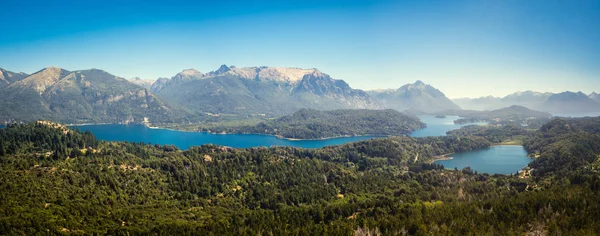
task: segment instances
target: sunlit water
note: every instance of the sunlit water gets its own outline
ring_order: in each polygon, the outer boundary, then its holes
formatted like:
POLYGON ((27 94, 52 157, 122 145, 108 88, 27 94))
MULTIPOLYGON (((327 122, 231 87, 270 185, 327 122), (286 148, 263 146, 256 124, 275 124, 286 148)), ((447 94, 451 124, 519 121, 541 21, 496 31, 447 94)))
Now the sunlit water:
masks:
POLYGON ((434 162, 443 165, 447 168, 455 168, 462 169, 468 166, 472 169, 481 173, 500 174, 508 174, 515 173, 527 165, 533 160, 527 156, 527 153, 522 146, 500 145, 502 146, 493 146, 489 148, 457 153, 450 155, 453 159, 449 160, 441 160, 434 162))
MULTIPOLYGON (((94 134, 99 140, 116 141, 141 142, 155 144, 163 144, 174 145, 181 149, 187 149, 190 147, 205 144, 213 144, 233 147, 238 148, 244 148, 262 146, 288 146, 306 148, 318 148, 326 146, 336 145, 374 138, 377 136, 365 136, 345 137, 316 140, 295 140, 279 139, 271 135, 249 134, 213 134, 205 132, 192 132, 163 129, 155 129, 140 125, 101 124, 99 125, 92 125, 72 126, 70 127, 83 131, 88 130, 94 134)), ((448 116, 444 118, 436 118, 433 116, 426 115, 418 117, 427 125, 427 127, 413 132, 410 136, 415 137, 438 136, 445 136, 447 131, 460 128, 465 125, 456 125, 452 122, 460 117, 454 116, 448 116)))
POLYGON ((418 116, 422 122, 427 124, 427 127, 413 132, 410 136, 413 137, 441 136, 445 136, 447 131, 458 129, 464 126, 469 125, 483 125, 487 124, 486 122, 476 123, 471 123, 458 125, 453 123, 455 119, 456 120, 461 117, 455 116, 447 116, 444 118, 437 118, 431 115, 421 115, 423 116, 418 116))
MULTIPOLYGON (((317 148, 376 138, 375 136, 366 136, 346 137, 318 140, 294 140, 280 139, 270 135, 244 134, 213 134, 205 132, 191 132, 162 129, 155 129, 140 125, 101 124, 103 125, 94 125, 72 126, 70 127, 81 131, 90 130, 99 140, 114 141, 143 142, 145 143, 174 145, 181 149, 185 150, 192 146, 196 146, 204 144, 213 144, 241 148, 264 146, 288 146, 304 148, 317 148)), ((487 149, 482 149, 453 154, 451 160, 440 160, 435 162, 443 165, 447 168, 456 168, 461 169, 468 166, 481 173, 493 173, 506 174, 515 173, 532 161, 522 146, 494 146, 487 149)), ((450 116, 443 118, 436 118, 432 116, 420 116, 421 120, 426 123, 429 127, 413 132, 412 137, 436 136, 445 136, 447 131, 460 128, 465 125, 456 125, 452 122, 459 117, 450 116)), ((6 126, 0 124, 0 129, 6 126)))
POLYGON ((192 146, 198 146, 204 144, 213 144, 239 148, 243 148, 263 146, 288 146, 306 148, 318 148, 326 146, 336 145, 374 138, 374 136, 365 136, 345 137, 317 140, 295 140, 279 139, 274 136, 268 135, 246 134, 213 134, 205 132, 191 132, 162 129, 155 129, 140 125, 130 125, 109 124, 105 125, 95 125, 75 126, 71 127, 83 131, 88 130, 94 134, 98 139, 110 141, 118 141, 141 142, 156 144, 165 144, 174 145, 181 149, 187 149, 192 146))

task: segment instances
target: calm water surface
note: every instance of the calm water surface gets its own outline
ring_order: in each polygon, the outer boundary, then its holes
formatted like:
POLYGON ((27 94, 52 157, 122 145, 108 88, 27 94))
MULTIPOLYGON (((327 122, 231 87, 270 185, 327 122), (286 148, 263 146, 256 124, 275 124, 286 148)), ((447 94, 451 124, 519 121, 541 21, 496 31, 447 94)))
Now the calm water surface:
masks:
MULTIPOLYGON (((347 137, 319 140, 293 140, 279 139, 273 136, 267 135, 245 134, 214 134, 203 132, 195 132, 179 131, 163 129, 152 129, 142 125, 133 125, 104 124, 100 125, 71 126, 82 131, 88 130, 94 134, 98 139, 110 141, 118 141, 141 142, 156 144, 167 144, 174 145, 181 149, 187 149, 192 146, 196 146, 209 143, 213 144, 233 147, 238 148, 244 148, 262 146, 289 146, 305 148, 317 148, 376 138, 376 136, 365 136, 347 137)), ((423 122, 427 124, 427 128, 415 131, 410 135, 414 137, 437 136, 445 136, 447 131, 460 128, 465 125, 457 125, 453 124, 454 120, 460 118, 455 116, 449 116, 445 118, 436 118, 433 116, 419 116, 423 122)))
POLYGON ((268 135, 242 134, 213 134, 205 132, 191 132, 162 129, 152 129, 142 125, 130 125, 109 124, 105 125, 95 125, 75 126, 71 127, 83 131, 88 130, 94 134, 98 139, 110 141, 118 141, 141 142, 156 144, 171 144, 185 150, 192 146, 197 146, 208 143, 239 148, 244 148, 262 146, 289 146, 305 148, 318 148, 332 145, 336 145, 374 138, 374 136, 367 136, 345 137, 321 140, 293 140, 279 139, 274 136, 268 135))
POLYGON ((422 122, 427 124, 426 128, 415 131, 409 136, 413 137, 417 137, 438 136, 446 136, 446 132, 452 130, 461 128, 462 126, 471 125, 483 125, 487 124, 486 122, 476 123, 471 123, 459 125, 453 123, 453 121, 461 118, 457 116, 447 116, 444 118, 437 118, 431 115, 421 115, 423 116, 418 116, 422 122))
POLYGON ((500 174, 508 174, 515 173, 519 170, 528 165, 533 159, 529 158, 524 148, 521 146, 502 145, 500 146, 495 146, 485 149, 481 149, 453 154, 450 156, 454 159, 448 160, 439 160, 434 163, 445 165, 443 166, 447 168, 456 168, 461 169, 468 166, 481 173, 500 174))

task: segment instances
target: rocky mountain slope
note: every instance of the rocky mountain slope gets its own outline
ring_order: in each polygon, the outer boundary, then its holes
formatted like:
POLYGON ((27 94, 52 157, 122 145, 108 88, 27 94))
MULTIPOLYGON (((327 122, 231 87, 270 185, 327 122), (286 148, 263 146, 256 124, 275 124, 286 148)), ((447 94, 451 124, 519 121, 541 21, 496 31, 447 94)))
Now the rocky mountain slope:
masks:
POLYGON ((167 101, 186 107, 190 110, 196 112, 219 114, 254 115, 279 115, 291 113, 301 108, 328 109, 380 109, 380 105, 361 90, 352 89, 348 84, 341 80, 336 80, 316 69, 285 68, 277 67, 239 67, 222 65, 219 69, 205 74, 195 71, 186 70, 174 76, 170 79, 158 79, 151 88, 167 101))
POLYGON ((149 122, 158 123, 183 121, 188 114, 183 110, 167 104, 147 89, 132 83, 127 80, 97 69, 74 71, 54 67, 44 69, 0 89, 0 121, 27 121, 41 119, 46 119, 69 123, 82 123, 101 122, 114 123, 119 122, 128 123, 133 122, 138 123, 149 122))
POLYGON ((136 77, 129 79, 129 83, 130 82, 134 84, 138 85, 147 89, 151 89, 151 87, 155 82, 155 80, 145 79, 143 79, 139 77, 136 77))
POLYGON ((28 76, 28 74, 21 72, 19 73, 8 71, 4 69, 0 68, 0 88, 1 88, 17 81, 19 81, 23 79, 28 76))

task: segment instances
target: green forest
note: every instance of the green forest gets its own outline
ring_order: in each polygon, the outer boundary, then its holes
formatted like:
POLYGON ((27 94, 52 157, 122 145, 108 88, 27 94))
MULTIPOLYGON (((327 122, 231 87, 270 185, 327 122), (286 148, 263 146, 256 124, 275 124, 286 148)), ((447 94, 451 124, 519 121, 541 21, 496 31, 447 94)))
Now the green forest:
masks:
POLYGON ((401 136, 408 135, 414 131, 427 126, 416 117, 409 116, 395 110, 368 110, 364 109, 354 110, 350 109, 330 110, 300 109, 291 115, 287 115, 276 119, 264 121, 254 125, 249 125, 204 127, 200 130, 207 131, 218 133, 241 133, 264 134, 275 135, 282 138, 301 139, 317 139, 347 136, 367 135, 380 136, 390 136, 388 135, 401 136))
POLYGON ((235 149, 207 144, 181 151, 174 146, 139 143, 98 141, 91 133, 72 130, 60 125, 44 122, 8 126, 0 130, 0 235, 64 234, 159 235, 487 235, 594 235, 600 231, 600 172, 600 118, 554 119, 535 131, 525 130, 517 126, 489 127, 465 127, 444 137, 413 138, 409 137, 387 137, 316 149, 305 149, 286 147, 235 149), (487 147, 519 137, 528 152, 537 158, 529 165, 533 169, 528 176, 506 175, 490 175, 469 169, 446 169, 432 161, 445 154, 487 147))

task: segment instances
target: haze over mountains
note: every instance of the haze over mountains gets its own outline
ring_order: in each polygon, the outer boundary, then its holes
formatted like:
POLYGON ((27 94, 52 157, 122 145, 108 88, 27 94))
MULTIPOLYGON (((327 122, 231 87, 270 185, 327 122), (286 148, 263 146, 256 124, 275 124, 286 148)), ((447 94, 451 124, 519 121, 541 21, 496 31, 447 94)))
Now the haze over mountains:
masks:
POLYGON ((193 69, 187 69, 171 77, 154 80, 135 78, 127 80, 98 69, 71 71, 55 67, 46 68, 30 75, 0 69, 0 121, 26 121, 45 119, 68 123, 174 123, 197 122, 208 116, 232 116, 242 118, 254 116, 276 117, 289 114, 303 108, 323 110, 346 109, 392 109, 414 113, 441 113, 460 110, 493 110, 516 105, 539 111, 555 113, 600 111, 599 95, 595 93, 589 94, 566 92, 556 94, 528 91, 515 93, 502 98, 492 97, 450 100, 439 90, 421 81, 404 85, 397 89, 366 91, 350 87, 345 81, 332 78, 327 74, 315 69, 275 67, 239 67, 223 65, 216 70, 206 73, 193 69))
POLYGON ((593 92, 587 96, 589 96, 589 97, 595 101, 600 102, 600 94, 596 93, 597 92, 593 92))
POLYGON ((543 93, 531 91, 525 91, 523 92, 517 92, 506 96, 502 98, 489 96, 485 97, 470 99, 472 98, 462 98, 452 100, 463 109, 474 110, 492 110, 515 105, 526 107, 533 110, 543 111, 553 113, 569 113, 592 112, 600 112, 600 102, 598 96, 595 92, 587 96, 581 92, 572 92, 568 91, 556 94, 550 93, 543 93))

